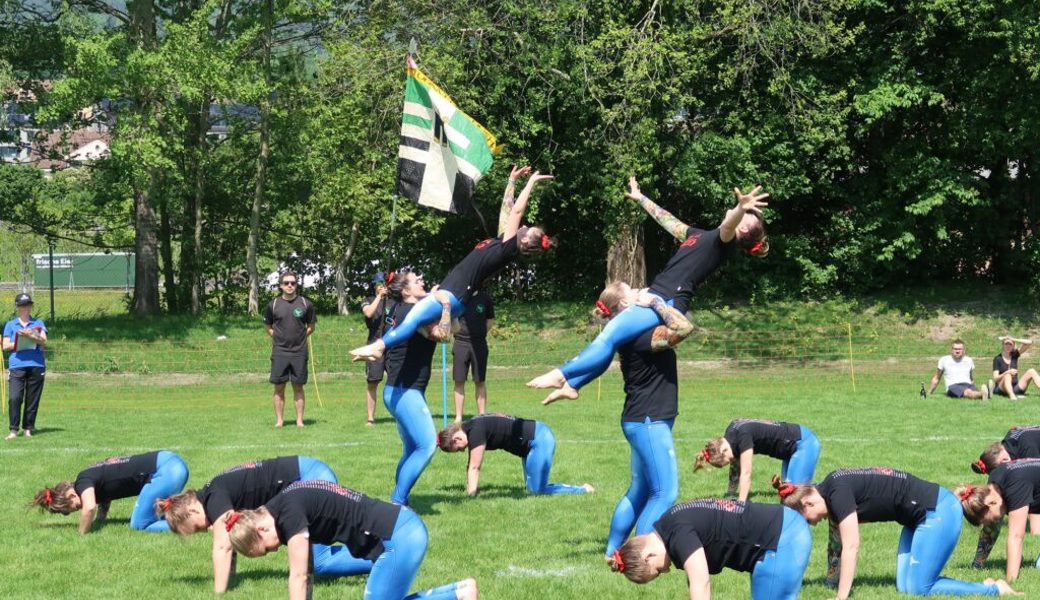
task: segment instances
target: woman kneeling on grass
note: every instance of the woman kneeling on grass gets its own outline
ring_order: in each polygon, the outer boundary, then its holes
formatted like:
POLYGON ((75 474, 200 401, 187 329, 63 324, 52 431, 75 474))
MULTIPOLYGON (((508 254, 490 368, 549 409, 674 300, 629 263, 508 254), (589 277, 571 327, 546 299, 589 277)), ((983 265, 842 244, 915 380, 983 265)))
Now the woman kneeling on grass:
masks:
MULTIPOLYGON (((981 486, 964 485, 958 488, 965 517, 972 525, 994 526, 999 524, 1006 513, 1008 519, 1006 578, 1011 583, 1018 578, 1023 556, 1023 545, 1027 521, 1040 510, 1040 479, 1040 458, 1027 458, 1012 461, 999 465, 990 472, 987 485, 981 486)), ((974 564, 982 566, 996 538, 995 534, 988 546, 984 548, 982 539, 974 564)), ((1035 563, 1040 567, 1040 555, 1035 563)))
POLYGON ((588 483, 579 486, 548 482, 555 450, 555 438, 551 429, 544 423, 504 414, 491 413, 475 417, 462 423, 455 423, 437 433, 437 443, 441 450, 447 452, 458 452, 469 449, 467 476, 467 494, 474 498, 478 492, 480 470, 486 450, 504 450, 522 459, 527 489, 532 493, 549 495, 562 494, 581 494, 595 491, 588 483))
POLYGON ((827 518, 832 529, 831 545, 828 549, 828 584, 833 584, 833 568, 839 564, 837 598, 843 600, 849 599, 858 561, 860 523, 893 521, 903 525, 897 553, 896 584, 898 592, 911 595, 980 596, 1015 594, 1006 581, 988 579, 981 583, 962 581, 940 576, 954 549, 961 529, 960 504, 955 494, 938 485, 886 466, 834 470, 818 485, 795 485, 773 478, 783 505, 799 511, 812 526, 827 518))
MULTIPOLYGON (((737 205, 726 213, 718 228, 709 231, 688 226, 641 194, 636 178, 631 177, 627 197, 636 201, 666 230, 681 242, 680 247, 651 284, 649 291, 661 301, 673 305, 682 314, 688 310, 694 290, 725 262, 737 246, 753 257, 766 257, 769 248, 760 209, 768 205, 764 201, 769 194, 759 194, 762 188, 758 187, 746 194, 734 188, 737 205)), ((573 359, 560 367, 529 381, 527 385, 534 388, 562 388, 567 385, 575 391, 607 370, 616 348, 661 325, 669 325, 656 310, 638 306, 618 311, 620 300, 631 295, 630 285, 615 281, 601 293, 597 306, 602 317, 610 317, 617 312, 596 338, 573 359)))
MULTIPOLYGON (((172 531, 185 537, 212 528, 212 553, 215 594, 227 591, 229 579, 234 570, 235 557, 226 528, 227 518, 236 510, 255 509, 277 496, 281 491, 294 482, 306 480, 319 480, 337 483, 337 478, 329 466, 316 458, 301 456, 290 456, 245 463, 231 468, 216 476, 200 490, 191 490, 156 501, 156 513, 164 515, 172 531)), ((371 561, 353 557, 343 547, 313 544, 314 574, 320 576, 340 576, 366 573, 371 570, 371 561)))
POLYGON ((235 550, 249 557, 260 557, 287 545, 289 557, 289 600, 303 600, 310 597, 310 580, 308 572, 312 544, 345 544, 351 555, 374 561, 364 592, 364 600, 476 600, 477 594, 476 581, 469 579, 408 595, 426 551, 428 540, 427 529, 418 515, 406 507, 377 500, 331 482, 303 481, 291 485, 259 509, 232 513, 226 520, 226 527, 235 550))
POLYGON ((810 530, 805 520, 793 510, 782 506, 710 498, 685 502, 672 507, 655 523, 653 532, 630 538, 607 560, 613 571, 621 571, 630 580, 637 583, 647 583, 669 569, 671 563, 686 572, 691 600, 705 600, 711 598, 710 577, 726 568, 751 574, 751 599, 756 600, 797 600, 812 547, 810 530))
POLYGON ((65 481, 39 491, 30 504, 53 513, 69 514, 81 510, 79 533, 87 534, 95 520, 102 523, 107 515, 111 501, 136 496, 137 500, 130 518, 131 529, 153 532, 170 531, 169 523, 156 515, 153 507, 156 500, 181 491, 189 476, 188 468, 183 459, 173 452, 161 450, 139 455, 111 457, 89 466, 78 474, 75 482, 65 481))
POLYGON ((729 494, 735 494, 739 500, 747 500, 750 492, 753 458, 756 453, 782 460, 781 479, 797 484, 808 484, 812 482, 820 451, 820 443, 817 437, 809 428, 797 424, 754 419, 736 419, 731 421, 722 437, 714 438, 707 443, 695 460, 693 467, 695 472, 709 464, 716 467, 730 466, 730 481, 729 494))

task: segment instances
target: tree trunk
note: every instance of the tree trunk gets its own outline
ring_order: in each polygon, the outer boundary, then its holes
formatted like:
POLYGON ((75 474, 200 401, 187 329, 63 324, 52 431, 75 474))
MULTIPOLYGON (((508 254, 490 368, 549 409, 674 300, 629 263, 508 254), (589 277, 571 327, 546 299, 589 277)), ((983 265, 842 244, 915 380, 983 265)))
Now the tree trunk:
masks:
POLYGON ((160 213, 160 248, 162 260, 162 268, 167 307, 168 313, 178 313, 177 290, 175 280, 172 247, 172 235, 169 211, 169 201, 165 192, 159 192, 161 196, 159 205, 160 213))
POLYGON ((624 226, 608 250, 607 257, 607 283, 618 281, 625 281, 634 288, 640 288, 646 285, 646 272, 643 230, 642 225, 624 226))
POLYGON ((201 102, 195 115, 193 135, 189 138, 190 150, 192 155, 191 168, 193 175, 193 191, 186 197, 184 214, 185 222, 181 238, 180 270, 182 286, 185 291, 184 297, 192 314, 199 314, 203 305, 202 248, 203 203, 205 190, 205 169, 206 135, 209 123, 208 119, 211 102, 207 93, 206 99, 201 102))
POLYGON ((359 231, 358 223, 355 221, 352 225, 348 245, 341 259, 337 264, 335 274, 335 284, 337 300, 337 306, 338 314, 343 315, 349 315, 349 307, 347 295, 347 276, 349 265, 355 249, 359 231))
POLYGON ((133 312, 141 316, 154 315, 160 313, 159 292, 158 241, 155 224, 156 217, 151 195, 156 177, 153 171, 149 170, 146 178, 135 178, 134 189, 135 253, 135 278, 133 312))
POLYGON ((249 281, 248 314, 253 315, 259 314, 259 274, 257 264, 257 251, 260 229, 260 212, 262 207, 269 156, 269 148, 271 101, 270 95, 271 85, 270 63, 271 55, 273 12, 273 0, 267 0, 265 12, 265 37, 263 55, 263 64, 266 94, 260 105, 260 147, 258 156, 256 181, 249 222, 250 226, 247 244, 246 265, 249 281))

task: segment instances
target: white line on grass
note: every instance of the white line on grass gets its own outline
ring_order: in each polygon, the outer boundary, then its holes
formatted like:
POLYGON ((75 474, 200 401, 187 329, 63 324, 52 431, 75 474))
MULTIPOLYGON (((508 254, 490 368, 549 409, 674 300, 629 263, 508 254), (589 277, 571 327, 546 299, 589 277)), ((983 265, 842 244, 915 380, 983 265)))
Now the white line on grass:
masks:
POLYGON ((499 577, 506 576, 533 577, 566 577, 581 571, 588 571, 588 568, 579 568, 571 566, 557 569, 535 569, 510 565, 506 569, 496 572, 495 575, 499 577))

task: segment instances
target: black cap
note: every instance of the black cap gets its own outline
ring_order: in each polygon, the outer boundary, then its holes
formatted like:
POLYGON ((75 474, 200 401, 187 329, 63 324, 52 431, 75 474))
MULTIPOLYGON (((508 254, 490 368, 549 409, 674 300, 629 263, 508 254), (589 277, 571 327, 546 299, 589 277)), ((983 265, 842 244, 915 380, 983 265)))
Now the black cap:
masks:
POLYGON ((26 293, 21 293, 16 295, 15 300, 15 306, 33 305, 33 301, 30 295, 26 293))

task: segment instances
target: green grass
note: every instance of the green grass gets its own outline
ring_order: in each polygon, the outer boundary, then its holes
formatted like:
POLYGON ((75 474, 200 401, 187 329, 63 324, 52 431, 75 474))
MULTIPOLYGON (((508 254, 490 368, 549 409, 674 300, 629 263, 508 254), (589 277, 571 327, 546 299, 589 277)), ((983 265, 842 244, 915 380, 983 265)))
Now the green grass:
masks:
MULTIPOLYGON (((4 598, 210 598, 209 536, 188 538, 132 532, 127 526, 132 501, 114 503, 108 524, 84 538, 75 533, 75 518, 24 511, 25 504, 41 486, 74 476, 84 465, 108 455, 168 448, 180 453, 191 467, 190 487, 198 487, 222 469, 245 460, 291 454, 313 455, 329 462, 344 483, 380 499, 389 497, 401 441, 380 402, 376 428, 364 427, 363 370, 345 356, 364 336, 359 317, 321 317, 314 341, 319 387, 308 385, 307 429, 273 430, 267 374, 268 343, 256 319, 212 316, 142 320, 115 315, 95 319, 61 314, 51 328, 49 373, 36 437, 0 443, 0 561, 8 575, 0 587, 4 598)), ((963 335, 983 372, 998 349, 994 336, 1006 329, 1024 333, 1033 323, 1010 302, 977 296, 968 304, 886 298, 853 302, 781 303, 763 307, 717 307, 692 314, 701 330, 681 348, 681 414, 674 430, 680 465, 681 499, 721 494, 727 485, 725 469, 694 475, 688 467, 705 440, 721 433, 730 419, 741 416, 784 419, 812 426, 824 445, 817 478, 840 466, 890 465, 944 485, 979 479, 966 468, 986 444, 999 439, 1010 425, 1035 422, 1038 393, 1015 405, 1001 398, 987 403, 917 397, 918 383, 929 378, 952 337, 963 335), (847 359, 850 327, 852 334, 856 389, 847 359)), ((628 449, 617 422, 623 397, 616 369, 585 389, 581 400, 543 407, 522 382, 574 354, 588 334, 581 305, 503 306, 492 342, 489 409, 547 421, 558 439, 553 481, 595 484, 598 493, 583 497, 529 497, 524 493, 520 462, 506 453, 490 454, 483 473, 484 494, 472 501, 463 494, 465 455, 437 454, 413 492, 412 501, 429 528, 431 543, 415 589, 474 576, 488 599, 653 597, 684 598, 685 578, 674 572, 640 589, 604 567, 601 556, 611 512, 628 485, 628 449)), ((865 525, 855 597, 898 598, 894 584, 897 525, 865 525)), ((285 551, 258 560, 242 559, 231 598, 285 597, 285 551)), ((976 535, 965 523, 961 541, 945 574, 975 580, 1002 575, 1003 544, 998 546, 985 573, 968 570, 976 535)), ((833 597, 823 586, 826 526, 817 527, 803 598, 833 597)), ((728 571, 712 579, 716 598, 747 598, 748 576, 728 571)), ((315 598, 361 597, 364 577, 318 583, 315 598)), ((756 463, 753 500, 774 502, 766 483, 780 464, 764 458, 756 463)), ((1027 567, 1015 588, 1040 595, 1040 573, 1027 567)), ((440 380, 437 372, 427 395, 436 420, 440 424, 440 380)), ((1027 537, 1024 557, 1030 560, 1040 552, 1040 539, 1027 537)), ((1036 366, 1028 354, 1021 367, 1036 366)))

